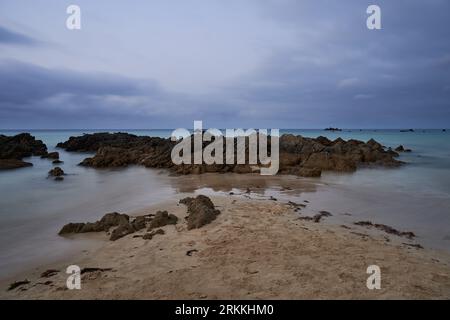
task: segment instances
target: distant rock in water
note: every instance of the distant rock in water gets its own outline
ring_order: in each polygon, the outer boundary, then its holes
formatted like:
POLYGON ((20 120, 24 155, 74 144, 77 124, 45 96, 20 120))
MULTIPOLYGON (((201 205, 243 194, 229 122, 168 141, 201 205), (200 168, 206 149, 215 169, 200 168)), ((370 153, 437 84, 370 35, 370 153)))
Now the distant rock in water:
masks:
POLYGON ((59 153, 57 152, 52 152, 41 156, 41 158, 54 160, 58 160, 59 158, 59 153))
POLYGON ((406 149, 402 146, 404 145, 402 145, 398 146, 395 150, 397 152, 404 152, 408 153, 413 151, 410 149, 406 149))
POLYGON ((415 132, 414 129, 408 129, 406 130, 400 130, 400 132, 415 132))
MULTIPOLYGON (((239 173, 247 173, 258 172, 258 168, 248 163, 249 148, 247 143, 245 148, 247 164, 214 164, 210 165, 204 164, 199 165, 189 164, 174 165, 171 158, 171 152, 176 143, 168 139, 154 137, 138 136, 125 133, 96 133, 75 137, 71 137, 68 141, 58 144, 58 147, 71 151, 83 151, 97 152, 94 156, 83 160, 80 165, 97 168, 114 167, 125 167, 129 165, 140 165, 151 168, 166 168, 177 174, 200 174, 210 172, 224 173, 228 172, 239 173)), ((346 141, 340 138, 332 141, 325 137, 309 138, 288 134, 280 136, 280 162, 279 173, 311 177, 319 177, 323 170, 352 172, 356 170, 358 166, 375 165, 392 167, 403 164, 394 158, 399 155, 392 150, 388 151, 379 143, 372 139, 366 143, 358 140, 350 140, 346 141)), ((226 138, 234 141, 229 143, 237 150, 237 138, 226 138)), ((226 148, 225 141, 223 151, 225 160, 226 148)), ((211 142, 203 142, 204 149, 211 142)), ((270 150, 270 139, 268 139, 268 150, 270 150)))
POLYGON ((5 169, 14 169, 33 165, 31 163, 22 161, 23 157, 38 156, 43 156, 47 154, 47 147, 41 140, 37 140, 28 133, 22 133, 15 136, 10 136, 0 135, 0 170, 5 169))
POLYGON ((330 127, 323 130, 328 131, 340 131, 338 132, 342 131, 342 129, 330 127))
POLYGON ((28 162, 23 161, 18 159, 0 159, 0 170, 16 169, 19 168, 33 166, 33 164, 28 162))
POLYGON ((62 181, 64 180, 64 176, 65 174, 63 170, 59 167, 55 167, 48 172, 49 176, 50 177, 54 177, 54 180, 57 181, 62 181))

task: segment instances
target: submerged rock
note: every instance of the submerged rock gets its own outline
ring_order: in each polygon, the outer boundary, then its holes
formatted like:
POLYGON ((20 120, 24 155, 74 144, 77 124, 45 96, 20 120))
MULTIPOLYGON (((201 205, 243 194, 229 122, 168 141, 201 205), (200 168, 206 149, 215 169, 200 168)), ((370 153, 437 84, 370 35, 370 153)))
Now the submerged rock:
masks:
POLYGON ((184 204, 188 207, 187 228, 189 230, 197 228, 200 228, 205 225, 210 223, 215 220, 220 211, 215 209, 215 207, 211 200, 206 196, 200 195, 195 198, 188 197, 180 200, 180 204, 184 204))
POLYGON ((63 176, 65 174, 63 170, 59 167, 56 167, 52 169, 48 172, 49 176, 58 177, 63 176))

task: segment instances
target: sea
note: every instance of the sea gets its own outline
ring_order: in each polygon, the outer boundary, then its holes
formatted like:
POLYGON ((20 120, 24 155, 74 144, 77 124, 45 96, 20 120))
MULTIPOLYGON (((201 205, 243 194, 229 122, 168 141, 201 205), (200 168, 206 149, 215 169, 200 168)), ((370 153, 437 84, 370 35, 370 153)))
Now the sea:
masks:
MULTIPOLYGON (((11 277, 18 273, 77 252, 88 244, 83 241, 59 237, 57 233, 65 223, 95 221, 108 212, 131 212, 171 199, 184 190, 183 184, 163 170, 151 169, 136 166, 120 169, 95 169, 78 166, 79 162, 92 154, 68 152, 55 148, 58 142, 66 141, 68 137, 97 132, 126 132, 137 135, 170 137, 173 129, 153 130, 102 129, 98 130, 0 130, 0 134, 13 135, 23 132, 28 132, 45 143, 50 151, 58 151, 63 162, 61 166, 67 175, 62 183, 47 178, 47 173, 54 165, 48 160, 32 157, 24 160, 34 163, 32 167, 0 172, 0 279, 11 277)), ((286 129, 279 132, 310 137, 326 136, 330 139, 342 138, 367 141, 372 138, 387 147, 395 148, 400 145, 412 149, 412 153, 402 153, 399 159, 407 163, 399 168, 363 168, 353 173, 340 173, 324 172, 321 178, 298 178, 314 184, 315 188, 306 188, 292 195, 283 193, 281 184, 272 183, 267 186, 266 194, 274 194, 282 199, 307 200, 318 210, 326 210, 338 216, 352 217, 354 221, 367 220, 392 226, 400 230, 413 231, 417 236, 417 241, 426 248, 450 252, 450 130, 415 129, 412 133, 399 130, 356 129, 337 131, 286 129)), ((211 187, 204 183, 196 191, 209 193, 230 191, 211 187)), ((239 190, 241 186, 237 181, 233 189, 239 190)))

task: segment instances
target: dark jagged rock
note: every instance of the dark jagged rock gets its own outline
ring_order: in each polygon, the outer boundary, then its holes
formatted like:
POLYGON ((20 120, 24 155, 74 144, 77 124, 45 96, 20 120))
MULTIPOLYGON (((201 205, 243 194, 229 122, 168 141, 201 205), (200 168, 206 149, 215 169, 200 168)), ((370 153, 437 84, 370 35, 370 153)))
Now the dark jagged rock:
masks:
POLYGON ((205 225, 210 223, 215 220, 220 211, 215 209, 215 207, 211 200, 206 196, 200 195, 195 198, 188 197, 181 200, 180 201, 181 204, 185 204, 188 208, 188 213, 187 222, 188 224, 187 229, 189 230, 197 228, 200 228, 205 225))
POLYGON ((403 232, 386 225, 382 224, 375 224, 369 221, 361 221, 353 223, 356 225, 370 228, 373 227, 389 234, 393 234, 398 236, 401 237, 405 237, 409 239, 413 239, 417 236, 412 232, 403 232))
POLYGON ((61 235, 75 233, 81 233, 82 228, 85 226, 85 223, 69 223, 65 225, 64 225, 62 229, 60 230, 58 234, 61 235))
POLYGON ((60 164, 64 163, 64 162, 58 159, 54 160, 51 162, 54 164, 60 164))
POLYGON ((0 170, 16 169, 19 168, 33 166, 33 164, 28 162, 23 161, 18 159, 0 159, 0 170))
POLYGON ((99 232, 103 231, 107 232, 110 228, 122 225, 129 224, 129 216, 125 214, 121 214, 116 212, 112 213, 109 213, 103 216, 99 221, 93 223, 87 222, 89 223, 71 223, 67 224, 60 230, 59 235, 75 233, 99 232))
POLYGON ((404 145, 402 145, 398 146, 395 150, 397 152, 404 152, 408 153, 413 151, 410 149, 406 149, 402 146, 404 145))
POLYGON ((142 238, 145 240, 150 240, 156 235, 164 235, 165 233, 166 232, 162 229, 158 229, 156 230, 155 230, 145 234, 142 238))
POLYGON ((332 132, 337 131, 342 131, 342 129, 330 127, 323 130, 328 131, 334 131, 332 132))
POLYGON ((178 219, 175 215, 171 214, 170 213, 169 215, 167 211, 158 211, 153 219, 150 224, 148 231, 151 231, 152 229, 162 227, 168 225, 173 225, 177 223, 178 219))
POLYGON ((122 224, 112 231, 110 238, 111 241, 115 241, 129 234, 131 234, 135 232, 136 230, 133 226, 133 225, 128 223, 126 224, 122 224))
POLYGON ((134 229, 137 231, 144 229, 146 227, 147 217, 145 216, 137 216, 134 221, 131 223, 134 229))
POLYGON ((42 156, 47 154, 47 147, 41 140, 37 140, 28 133, 22 133, 15 136, 10 136, 0 135, 0 169, 13 169, 30 166, 33 164, 21 160, 25 157, 38 156, 42 156))
MULTIPOLYGON (((255 168, 249 164, 224 164, 200 165, 190 164, 174 165, 171 158, 171 152, 176 143, 171 140, 153 137, 137 136, 125 133, 98 133, 94 134, 88 134, 78 137, 71 137, 68 141, 58 144, 59 148, 64 148, 68 151, 84 151, 97 152, 94 156, 83 160, 80 165, 97 168, 112 167, 124 167, 130 165, 141 165, 153 168, 166 168, 177 174, 199 174, 211 172, 224 173, 228 172, 241 173, 250 173, 255 172, 255 168)), ((288 134, 280 136, 280 162, 279 173, 311 177, 319 177, 324 170, 353 172, 360 166, 368 165, 393 166, 398 166, 403 163, 394 158, 399 155, 391 150, 387 150, 379 143, 372 139, 366 143, 358 140, 350 140, 346 141, 340 138, 332 141, 325 137, 309 138, 288 134)), ((233 140, 235 151, 237 148, 237 139, 229 138, 233 140)), ((246 143, 246 158, 248 162, 248 143, 246 143)), ((203 147, 207 146, 210 142, 203 142, 203 147)), ((270 150, 270 139, 268 139, 268 150, 270 150)), ((226 149, 224 146, 223 151, 225 156, 226 149)))
POLYGON ((25 280, 19 281, 18 281, 11 283, 8 289, 8 291, 14 290, 15 289, 19 287, 30 283, 30 281, 26 279, 25 280))
POLYGON ((52 152, 41 156, 41 158, 46 159, 58 160, 59 158, 59 153, 57 152, 52 152))
POLYGON ((63 176, 65 174, 63 170, 59 167, 56 167, 52 169, 48 172, 49 176, 58 177, 63 176))

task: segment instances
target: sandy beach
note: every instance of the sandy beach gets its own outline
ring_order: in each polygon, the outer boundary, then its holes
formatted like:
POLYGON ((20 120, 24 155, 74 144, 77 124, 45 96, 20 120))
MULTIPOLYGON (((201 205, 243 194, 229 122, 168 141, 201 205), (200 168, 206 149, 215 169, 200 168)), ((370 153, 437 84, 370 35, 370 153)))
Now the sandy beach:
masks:
POLYGON ((187 214, 186 206, 177 202, 183 197, 196 194, 184 193, 171 200, 129 214, 137 216, 165 210, 179 217, 178 224, 163 226, 164 234, 158 234, 148 241, 138 236, 146 232, 138 232, 112 242, 105 233, 75 235, 75 237, 95 237, 102 243, 100 248, 85 251, 64 261, 38 268, 12 279, 2 281, 0 298, 11 299, 362 299, 450 299, 450 257, 444 253, 415 247, 416 241, 353 224, 339 225, 326 223, 326 216, 318 223, 304 218, 311 215, 304 212, 310 203, 295 205, 272 199, 263 199, 252 193, 242 195, 232 194, 210 197, 217 209, 221 212, 214 221, 198 229, 188 230, 185 218, 187 214), (81 290, 67 290, 65 269, 72 264, 85 268, 97 268, 104 269, 84 273, 81 277, 81 290), (381 270, 381 290, 369 290, 366 285, 367 277, 366 270, 369 265, 378 265, 381 270), (11 281, 26 280, 30 282, 7 291, 11 281), (41 276, 47 269, 55 270, 45 277, 41 276))

